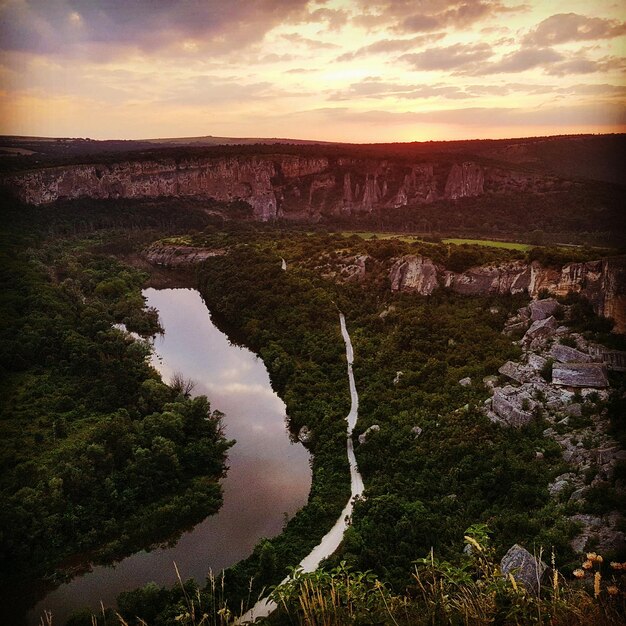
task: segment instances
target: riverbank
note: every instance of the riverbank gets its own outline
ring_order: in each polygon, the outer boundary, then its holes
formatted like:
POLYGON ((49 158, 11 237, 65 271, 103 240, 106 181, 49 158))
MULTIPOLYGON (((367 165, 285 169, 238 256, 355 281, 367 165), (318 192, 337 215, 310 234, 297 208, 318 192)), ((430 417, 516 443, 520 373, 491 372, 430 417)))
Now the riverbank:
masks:
POLYGON ((97 611, 101 601, 107 606, 114 606, 118 594, 150 583, 171 586, 177 582, 174 562, 183 578, 192 578, 203 584, 210 571, 218 572, 249 556, 260 539, 276 536, 281 532, 286 516, 292 517, 306 502, 311 480, 308 454, 301 445, 290 442, 285 423, 285 405, 272 390, 266 368, 257 356, 233 343, 211 323, 210 314, 197 291, 188 289, 148 289, 143 291, 147 306, 158 311, 163 334, 156 336, 151 363, 168 383, 178 374, 195 384, 191 394, 209 396, 214 409, 224 414, 222 421, 225 436, 236 443, 229 449, 227 474, 222 480, 223 504, 219 511, 188 531, 173 545, 162 546, 148 552, 141 551, 110 566, 96 566, 89 572, 63 585, 43 599, 31 613, 31 624, 37 624, 44 609, 51 610, 60 624, 75 610, 85 607, 97 611))

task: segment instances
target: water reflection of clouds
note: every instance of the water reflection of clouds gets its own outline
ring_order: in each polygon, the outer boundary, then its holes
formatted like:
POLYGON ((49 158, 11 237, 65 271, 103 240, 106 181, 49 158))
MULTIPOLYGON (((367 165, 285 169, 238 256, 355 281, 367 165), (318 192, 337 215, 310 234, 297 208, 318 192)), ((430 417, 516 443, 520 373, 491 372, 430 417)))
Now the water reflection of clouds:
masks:
POLYGON ((31 617, 45 608, 51 608, 60 624, 74 610, 87 605, 97 609, 101 600, 110 605, 120 592, 154 581, 160 585, 171 585, 175 582, 174 560, 184 578, 193 577, 202 582, 210 568, 216 572, 248 556, 260 538, 276 536, 283 527, 285 512, 291 517, 306 501, 311 481, 309 456, 303 446, 290 443, 285 424, 285 404, 272 390, 268 373, 262 361, 248 350, 234 345, 212 324, 206 307, 197 291, 178 289, 157 290, 149 289, 144 292, 149 306, 158 309, 165 335, 156 337, 153 365, 168 382, 176 372, 197 383, 193 393, 208 395, 212 408, 223 411, 225 435, 238 441, 229 451, 227 476, 223 481, 224 503, 218 514, 206 519, 180 538, 175 547, 134 554, 112 567, 95 567, 91 573, 74 579, 53 592, 31 612, 31 617))

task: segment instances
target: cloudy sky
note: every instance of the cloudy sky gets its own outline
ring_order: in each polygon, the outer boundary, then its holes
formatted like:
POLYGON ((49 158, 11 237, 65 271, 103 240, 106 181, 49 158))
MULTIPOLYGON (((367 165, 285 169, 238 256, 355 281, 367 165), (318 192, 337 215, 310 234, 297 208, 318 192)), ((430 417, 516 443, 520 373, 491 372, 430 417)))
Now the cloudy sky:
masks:
POLYGON ((99 138, 137 138, 193 136, 284 137, 361 142, 521 136, 586 132, 626 132, 626 4, 619 0, 0 0, 0 133, 99 138))

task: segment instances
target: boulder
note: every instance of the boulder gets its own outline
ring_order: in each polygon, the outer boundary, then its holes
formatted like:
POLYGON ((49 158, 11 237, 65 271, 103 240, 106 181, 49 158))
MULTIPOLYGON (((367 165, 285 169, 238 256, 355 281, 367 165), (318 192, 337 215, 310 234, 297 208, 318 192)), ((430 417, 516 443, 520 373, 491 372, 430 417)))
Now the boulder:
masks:
POLYGON ((514 392, 508 391, 513 388, 495 389, 492 401, 492 409, 494 414, 495 420, 507 426, 518 428, 525 426, 532 420, 533 416, 530 412, 522 408, 522 402, 527 398, 532 407, 532 402, 526 394, 522 397, 514 392))
POLYGON ((508 551, 502 559, 500 565, 500 570, 504 576, 512 575, 518 583, 520 583, 530 592, 536 595, 539 593, 542 578, 548 568, 544 562, 534 556, 520 545, 514 544, 508 551))
POLYGON ((504 328, 503 333, 507 335, 514 334, 518 332, 525 331, 528 326, 528 321, 521 321, 519 322, 515 322, 507 323, 504 328))
POLYGON ((522 343, 526 345, 536 340, 544 340, 552 336, 555 332, 558 326, 558 325, 554 317, 550 316, 550 317, 533 322, 522 339, 522 343))
POLYGON ((555 497, 562 491, 569 486, 569 482, 565 480, 555 480, 554 482, 548 485, 548 491, 551 497, 555 497))
POLYGON ((368 255, 358 255, 353 257, 348 257, 343 261, 343 265, 339 270, 339 277, 346 282, 356 281, 357 282, 363 280, 366 275, 368 266, 371 262, 372 258, 368 255))
POLYGON ((498 372, 501 374, 506 376, 519 383, 529 382, 534 376, 534 372, 531 371, 526 367, 518 363, 507 361, 504 365, 499 368, 498 372))
POLYGON ((374 424, 361 434, 360 434, 358 438, 359 444, 363 444, 367 442, 369 435, 374 432, 378 432, 380 430, 380 426, 376 424, 374 424))
POLYGON ((573 403, 565 408, 565 411, 569 416, 574 417, 580 417, 582 414, 582 408, 580 404, 578 403, 573 403))
POLYGON ((464 387, 471 385, 471 379, 470 377, 466 377, 459 380, 459 385, 463 386, 464 387))
POLYGON ((584 387, 603 388, 608 387, 608 380, 604 365, 595 363, 555 363, 552 372, 552 384, 561 386, 586 388, 584 387))
POLYGON ((598 465, 603 465, 612 462, 616 457, 620 450, 619 445, 615 445, 595 450, 596 457, 596 461, 598 465))
POLYGON ((593 360, 591 356, 571 347, 558 343, 552 345, 549 354, 561 363, 572 363, 570 362, 583 363, 590 362, 593 360))
POLYGON ((528 358, 528 366, 536 372, 540 372, 547 363, 547 359, 539 355, 533 353, 529 353, 528 358))
POLYGON ((554 315, 560 308, 559 302, 552 298, 547 298, 549 299, 535 300, 529 304, 530 318, 533 321, 542 320, 554 315))

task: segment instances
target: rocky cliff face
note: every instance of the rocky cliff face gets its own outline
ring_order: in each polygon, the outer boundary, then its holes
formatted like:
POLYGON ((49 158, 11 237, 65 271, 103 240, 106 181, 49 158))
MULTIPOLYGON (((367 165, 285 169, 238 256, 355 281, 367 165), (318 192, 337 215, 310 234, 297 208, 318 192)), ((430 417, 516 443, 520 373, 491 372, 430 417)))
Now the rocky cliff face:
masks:
POLYGON ((472 163, 467 162, 460 165, 453 165, 446 182, 445 193, 446 197, 452 199, 482 195, 484 190, 484 172, 482 168, 472 163))
POLYGON ((529 265, 520 261, 494 266, 487 266, 472 268, 462 273, 449 272, 429 259, 413 255, 409 255, 396 260, 390 271, 389 277, 392 291, 414 291, 427 296, 438 287, 446 287, 466 295, 521 293, 526 292, 535 299, 543 290, 556 295, 564 295, 571 291, 580 293, 590 300, 597 314, 615 319, 615 331, 626 332, 626 257, 616 257, 585 263, 571 263, 558 270, 543 268, 536 261, 529 265))
POLYGON ((403 160, 308 157, 292 155, 261 155, 255 156, 168 158, 128 161, 106 164, 95 163, 35 169, 5 176, 1 185, 12 190, 23 201, 37 205, 50 203, 60 199, 91 198, 95 199, 181 197, 211 198, 220 201, 242 200, 249 203, 257 220, 269 220, 278 217, 308 218, 325 214, 356 213, 435 201, 527 189, 542 191, 565 183, 553 178, 514 171, 484 167, 472 162, 454 163, 409 163, 403 160))
POLYGON ((226 250, 218 249, 214 250, 210 249, 179 245, 169 245, 157 242, 146 249, 143 254, 150 263, 171 269, 180 268, 189 268, 204 261, 209 258, 226 254, 226 250))

